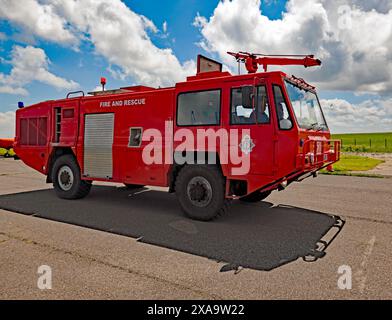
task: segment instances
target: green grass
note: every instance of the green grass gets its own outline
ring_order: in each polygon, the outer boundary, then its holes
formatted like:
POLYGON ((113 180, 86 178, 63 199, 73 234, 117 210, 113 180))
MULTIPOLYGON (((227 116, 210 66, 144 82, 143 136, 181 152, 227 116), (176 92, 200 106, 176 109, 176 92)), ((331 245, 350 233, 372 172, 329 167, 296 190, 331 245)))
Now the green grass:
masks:
POLYGON ((357 156, 351 155, 342 155, 340 161, 333 165, 335 171, 366 171, 370 170, 374 168, 378 165, 384 162, 385 161, 377 159, 366 157, 357 156))
POLYGON ((358 173, 358 171, 367 171, 373 169, 378 165, 384 162, 383 160, 376 159, 368 157, 364 157, 351 155, 342 155, 340 161, 333 165, 334 172, 330 173, 325 170, 325 169, 320 172, 322 173, 340 175, 347 175, 364 176, 381 177, 377 175, 362 173, 358 173))
POLYGON ((385 178, 384 176, 376 174, 358 173, 353 172, 337 171, 331 172, 321 171, 321 174, 331 175, 344 176, 352 176, 359 177, 378 178, 385 178))
POLYGON ((378 153, 382 152, 391 153, 392 151, 392 132, 388 133, 374 133, 352 134, 333 134, 332 137, 334 139, 338 139, 342 140, 342 151, 349 152, 373 152, 378 153))

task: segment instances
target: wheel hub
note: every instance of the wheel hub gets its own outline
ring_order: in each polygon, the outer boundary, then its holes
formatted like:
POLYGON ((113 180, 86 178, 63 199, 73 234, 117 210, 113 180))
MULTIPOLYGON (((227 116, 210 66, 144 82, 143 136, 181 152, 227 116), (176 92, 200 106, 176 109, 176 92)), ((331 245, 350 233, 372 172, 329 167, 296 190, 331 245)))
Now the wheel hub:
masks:
POLYGON ((72 188, 74 180, 74 178, 72 170, 67 166, 62 166, 64 167, 61 167, 58 173, 58 179, 59 185, 64 191, 68 191, 72 188))
POLYGON ((203 207, 207 206, 210 202, 212 198, 212 189, 211 185, 208 181, 208 180, 203 177, 193 177, 188 184, 187 191, 188 197, 192 204, 199 207, 203 207))

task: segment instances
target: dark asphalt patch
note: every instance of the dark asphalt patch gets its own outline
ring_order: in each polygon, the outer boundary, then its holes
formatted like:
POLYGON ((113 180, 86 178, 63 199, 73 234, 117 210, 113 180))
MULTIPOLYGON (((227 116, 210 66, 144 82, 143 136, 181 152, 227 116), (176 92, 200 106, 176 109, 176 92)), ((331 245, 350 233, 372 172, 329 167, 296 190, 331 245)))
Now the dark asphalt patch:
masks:
POLYGON ((305 209, 286 206, 273 206, 267 202, 261 202, 257 204, 243 204, 238 201, 234 202, 229 215, 210 222, 201 222, 190 220, 183 216, 174 195, 149 189, 130 191, 125 188, 94 186, 89 196, 81 200, 66 200, 58 199, 53 190, 43 190, 0 196, 0 208, 18 213, 21 213, 136 238, 143 242, 173 249, 227 263, 221 271, 235 270, 241 267, 262 270, 269 270, 308 255, 317 248, 319 242, 323 237, 336 223, 336 218, 330 215, 305 209))

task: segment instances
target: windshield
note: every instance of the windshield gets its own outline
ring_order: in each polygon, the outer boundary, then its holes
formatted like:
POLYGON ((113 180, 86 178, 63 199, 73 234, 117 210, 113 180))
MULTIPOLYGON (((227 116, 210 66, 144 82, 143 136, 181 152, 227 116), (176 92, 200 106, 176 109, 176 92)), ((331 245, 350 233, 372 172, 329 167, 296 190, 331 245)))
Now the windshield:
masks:
POLYGON ((318 99, 315 93, 306 90, 295 85, 288 81, 286 81, 286 85, 289 97, 297 119, 300 128, 311 130, 328 130, 318 99))

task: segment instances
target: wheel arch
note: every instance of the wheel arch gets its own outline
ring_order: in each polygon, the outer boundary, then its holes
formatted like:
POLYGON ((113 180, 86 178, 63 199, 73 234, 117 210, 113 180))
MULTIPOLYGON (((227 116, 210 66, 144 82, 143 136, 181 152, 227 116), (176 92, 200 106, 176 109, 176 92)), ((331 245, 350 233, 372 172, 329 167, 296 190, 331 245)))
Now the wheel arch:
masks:
POLYGON ((220 160, 219 153, 215 152, 199 151, 183 151, 181 152, 175 152, 173 158, 174 162, 170 169, 168 173, 169 189, 169 193, 175 192, 175 183, 178 175, 182 168, 187 165, 216 165, 220 169, 223 176, 225 176, 220 160), (177 161, 181 159, 186 159, 185 163, 177 161))
POLYGON ((64 155, 71 155, 75 157, 76 159, 76 157, 71 147, 54 147, 52 151, 50 156, 48 160, 47 170, 47 174, 46 183, 52 183, 53 181, 52 172, 55 161, 60 157, 64 155))

